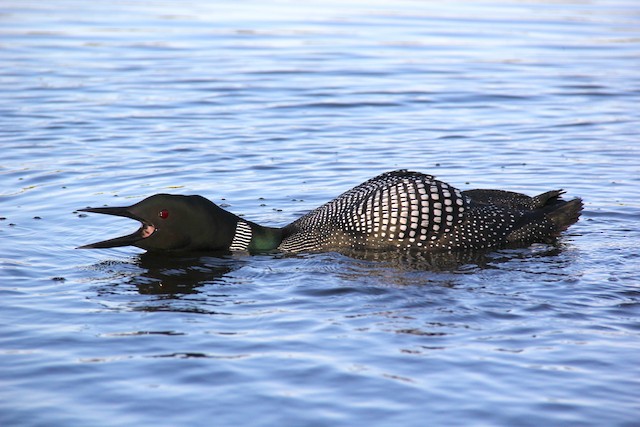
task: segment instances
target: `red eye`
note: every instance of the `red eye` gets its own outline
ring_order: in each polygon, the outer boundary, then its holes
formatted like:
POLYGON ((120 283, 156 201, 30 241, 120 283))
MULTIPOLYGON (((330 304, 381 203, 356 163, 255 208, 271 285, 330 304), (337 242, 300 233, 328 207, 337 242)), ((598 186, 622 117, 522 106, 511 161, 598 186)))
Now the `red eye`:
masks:
POLYGON ((165 219, 169 217, 169 211, 165 209, 161 210, 158 214, 160 218, 165 219))

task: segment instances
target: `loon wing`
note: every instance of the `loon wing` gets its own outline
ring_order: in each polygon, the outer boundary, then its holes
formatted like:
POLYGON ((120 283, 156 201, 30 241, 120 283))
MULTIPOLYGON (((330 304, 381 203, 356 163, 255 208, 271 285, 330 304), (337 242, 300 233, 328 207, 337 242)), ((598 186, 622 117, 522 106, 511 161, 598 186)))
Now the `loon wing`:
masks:
POLYGON ((295 251, 347 247, 420 247, 448 232, 462 221, 467 204, 466 200, 461 191, 429 175, 405 170, 397 170, 379 175, 355 187, 290 224, 284 230, 284 239, 280 247, 284 250, 295 251))
POLYGON ((565 192, 562 190, 552 190, 533 197, 520 193, 502 190, 482 189, 476 189, 472 190, 467 190, 462 192, 463 195, 470 198, 474 203, 484 205, 524 210, 534 210, 540 208, 556 205, 563 201, 561 196, 565 192))

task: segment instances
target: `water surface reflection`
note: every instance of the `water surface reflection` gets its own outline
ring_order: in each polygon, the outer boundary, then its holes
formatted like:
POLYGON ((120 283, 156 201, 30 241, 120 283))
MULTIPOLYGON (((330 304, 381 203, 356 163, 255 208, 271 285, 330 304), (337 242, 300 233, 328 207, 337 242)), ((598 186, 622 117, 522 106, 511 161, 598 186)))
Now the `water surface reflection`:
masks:
MULTIPOLYGON (((468 251, 432 253, 401 251, 374 252, 370 251, 350 251, 342 253, 274 254, 253 255, 245 254, 175 254, 143 253, 123 262, 103 262, 95 268, 107 272, 110 292, 118 292, 112 287, 123 285, 133 286, 140 295, 162 295, 166 299, 178 299, 203 292, 212 297, 211 289, 228 290, 259 278, 268 281, 269 276, 278 277, 282 274, 291 275, 301 274, 310 275, 318 279, 338 279, 338 283, 348 283, 349 290, 375 292, 372 287, 404 286, 434 284, 451 288, 461 281, 461 276, 477 273, 484 270, 508 270, 525 268, 534 259, 538 260, 533 266, 543 265, 543 271, 537 272, 544 275, 555 268, 551 266, 560 263, 566 267, 566 259, 558 257, 562 254, 562 246, 536 245, 529 248, 488 252, 468 251)), ((341 286, 329 287, 322 285, 318 291, 324 294, 338 294, 346 291, 341 286)))

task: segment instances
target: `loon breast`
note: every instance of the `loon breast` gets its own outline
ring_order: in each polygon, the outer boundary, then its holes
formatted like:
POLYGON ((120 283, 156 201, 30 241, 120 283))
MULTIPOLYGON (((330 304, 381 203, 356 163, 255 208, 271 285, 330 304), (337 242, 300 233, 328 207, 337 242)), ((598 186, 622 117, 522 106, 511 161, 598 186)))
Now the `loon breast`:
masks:
POLYGON ((429 175, 405 170, 399 170, 379 175, 355 187, 290 224, 284 230, 284 238, 279 247, 281 250, 294 252, 348 248, 353 249, 378 249, 392 247, 420 248, 431 247, 463 222, 465 212, 469 207, 469 199, 460 190, 429 175))

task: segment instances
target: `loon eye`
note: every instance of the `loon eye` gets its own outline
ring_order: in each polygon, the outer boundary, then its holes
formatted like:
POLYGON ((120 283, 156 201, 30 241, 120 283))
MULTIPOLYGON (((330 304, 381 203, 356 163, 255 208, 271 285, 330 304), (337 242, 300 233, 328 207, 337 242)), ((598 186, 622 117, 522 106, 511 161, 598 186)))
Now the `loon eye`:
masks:
POLYGON ((163 209, 159 212, 158 216, 163 219, 165 219, 169 217, 169 211, 167 209, 163 209))

